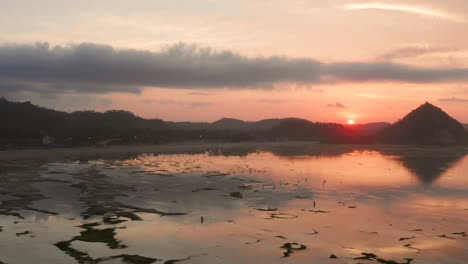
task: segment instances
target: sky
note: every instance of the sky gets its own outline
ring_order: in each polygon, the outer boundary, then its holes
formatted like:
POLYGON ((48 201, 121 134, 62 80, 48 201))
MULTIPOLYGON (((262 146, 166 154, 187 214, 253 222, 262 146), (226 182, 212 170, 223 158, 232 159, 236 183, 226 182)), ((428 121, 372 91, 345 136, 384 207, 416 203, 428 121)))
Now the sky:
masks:
POLYGON ((468 123, 468 0, 384 1, 334 0, 327 1, 287 0, 181 0, 177 1, 133 0, 70 1, 66 0, 0 0, 2 11, 0 18, 0 96, 14 101, 28 101, 41 106, 64 111, 124 109, 143 117, 177 121, 213 121, 225 117, 254 121, 268 118, 297 117, 314 121, 346 123, 350 118, 359 123, 379 121, 395 122, 413 109, 427 101, 439 107, 463 123, 468 123))

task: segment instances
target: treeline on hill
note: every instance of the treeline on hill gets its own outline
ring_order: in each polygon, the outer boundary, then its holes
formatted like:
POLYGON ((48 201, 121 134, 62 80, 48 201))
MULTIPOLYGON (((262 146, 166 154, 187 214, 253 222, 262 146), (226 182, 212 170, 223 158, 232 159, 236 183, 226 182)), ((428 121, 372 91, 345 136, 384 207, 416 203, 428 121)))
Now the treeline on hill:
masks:
POLYGON ((81 111, 69 113, 52 110, 36 106, 28 102, 11 102, 0 97, 0 116, 3 125, 0 131, 0 148, 11 148, 47 145, 52 146, 76 146, 130 144, 150 144, 189 141, 218 141, 231 142, 257 140, 261 141, 294 140, 311 140, 326 143, 372 143, 377 142, 403 144, 457 144, 461 142, 468 142, 468 133, 459 122, 450 117, 438 108, 426 104, 415 110, 401 121, 391 125, 384 122, 359 125, 344 125, 332 123, 315 123, 307 120, 295 118, 275 119, 268 119, 256 122, 250 122, 229 118, 224 118, 212 123, 174 122, 168 122, 158 119, 144 119, 126 111, 113 110, 102 113, 91 111, 81 111))
POLYGON ((373 135, 368 128, 369 125, 356 125, 352 126, 333 123, 314 123, 307 120, 299 119, 288 119, 273 127, 268 131, 269 135, 280 138, 289 138, 309 140, 319 141, 323 143, 360 143, 360 144, 373 142, 373 135))
POLYGON ((231 131, 227 132, 219 131, 185 130, 171 128, 169 124, 159 119, 144 119, 126 111, 119 111, 113 110, 102 113, 91 111, 81 111, 70 113, 56 111, 36 106, 28 102, 21 103, 17 102, 10 102, 0 97, 0 118, 3 124, 0 134, 0 147, 38 146, 46 144, 51 145, 76 146, 103 144, 157 143, 199 139, 204 136, 214 140, 224 140, 229 141, 250 139, 245 135, 231 131))

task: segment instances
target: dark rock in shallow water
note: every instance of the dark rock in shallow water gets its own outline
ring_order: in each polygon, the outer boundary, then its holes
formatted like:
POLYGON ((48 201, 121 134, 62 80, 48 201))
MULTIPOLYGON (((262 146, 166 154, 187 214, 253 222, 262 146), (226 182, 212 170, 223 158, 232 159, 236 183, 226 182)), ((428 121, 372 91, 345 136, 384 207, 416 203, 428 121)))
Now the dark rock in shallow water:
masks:
POLYGON ((124 254, 122 255, 114 256, 107 259, 113 259, 120 258, 124 261, 122 262, 133 264, 150 264, 160 260, 156 259, 137 255, 128 255, 124 254))
POLYGON ((168 260, 163 263, 166 264, 171 264, 184 261, 187 260, 188 260, 191 258, 189 257, 184 259, 168 260))
POLYGON ((379 263, 386 264, 409 264, 414 260, 410 258, 405 258, 406 262, 397 262, 392 260, 388 260, 380 258, 376 255, 372 253, 362 253, 360 254, 363 256, 354 258, 356 260, 373 260, 379 263))
POLYGON ((286 249, 287 250, 283 253, 283 257, 289 257, 294 251, 298 251, 307 249, 307 246, 299 244, 294 242, 295 243, 287 243, 283 244, 282 249, 286 249))
POLYGON ((23 232, 16 233, 16 235, 17 237, 30 234, 32 233, 29 231, 25 231, 23 232))
POLYGON ((67 241, 61 241, 55 244, 56 247, 67 254, 75 259, 80 263, 97 263, 113 259, 122 259, 123 262, 133 264, 148 264, 153 263, 160 260, 157 259, 135 255, 131 255, 123 254, 115 256, 93 259, 88 253, 77 250, 71 247, 71 243, 74 241, 80 241, 94 243, 92 242, 97 242, 106 243, 107 246, 112 249, 119 249, 126 248, 126 246, 121 244, 121 242, 115 238, 116 233, 114 228, 100 229, 94 229, 94 227, 99 226, 99 223, 87 223, 89 224, 84 224, 80 227, 85 229, 80 236, 77 236, 67 241))
POLYGON ((231 191, 230 196, 237 198, 241 198, 239 199, 243 198, 243 197, 242 193, 238 192, 232 192, 231 191))

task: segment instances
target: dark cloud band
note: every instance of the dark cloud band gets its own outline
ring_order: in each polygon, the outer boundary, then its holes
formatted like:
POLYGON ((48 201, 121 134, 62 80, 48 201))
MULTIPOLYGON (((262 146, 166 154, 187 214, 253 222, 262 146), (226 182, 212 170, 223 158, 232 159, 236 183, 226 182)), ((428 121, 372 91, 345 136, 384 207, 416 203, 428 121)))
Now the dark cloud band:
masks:
POLYGON ((176 88, 267 88, 282 82, 306 83, 341 82, 388 81, 421 83, 440 82, 456 82, 468 80, 468 68, 422 68, 390 63, 335 63, 327 64, 311 59, 294 59, 280 56, 251 58, 228 51, 214 51, 208 48, 200 48, 192 45, 178 44, 157 52, 130 49, 118 50, 109 46, 85 43, 76 45, 51 47, 47 42, 30 45, 0 45, 0 91, 12 92, 22 90, 45 92, 70 92, 102 93, 119 91, 136 93, 144 86, 176 88))

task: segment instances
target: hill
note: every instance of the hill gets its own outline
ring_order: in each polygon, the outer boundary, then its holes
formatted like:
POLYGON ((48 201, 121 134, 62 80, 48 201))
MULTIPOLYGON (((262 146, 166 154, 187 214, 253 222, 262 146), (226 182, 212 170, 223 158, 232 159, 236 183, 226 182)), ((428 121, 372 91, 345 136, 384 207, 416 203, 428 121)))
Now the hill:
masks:
POLYGON ((356 130, 357 130, 361 133, 367 135, 373 135, 375 134, 384 128, 389 126, 392 124, 385 122, 375 122, 371 123, 363 124, 358 124, 354 125, 356 130))
POLYGON ((393 125, 383 122, 365 124, 347 125, 332 123, 315 123, 308 120, 296 118, 268 119, 253 122, 230 118, 223 118, 212 123, 204 122, 168 122, 158 119, 145 119, 126 111, 112 110, 101 113, 93 111, 79 111, 71 113, 57 111, 33 105, 29 102, 11 102, 0 97, 0 119, 4 125, 0 131, 0 148, 47 145, 72 146, 145 143, 173 142, 209 140, 230 142, 252 140, 268 141, 285 140, 310 140, 328 143, 371 143, 376 142, 400 144, 456 144, 468 142, 468 133, 460 123, 446 114, 440 109, 428 103, 424 104, 393 125))
POLYGON ((253 139, 251 134, 233 129, 224 130, 218 129, 212 127, 223 127, 218 124, 181 122, 182 123, 168 122, 158 119, 145 119, 137 116, 130 112, 117 110, 111 110, 103 113, 92 111, 79 111, 71 113, 57 111, 33 105, 29 102, 12 102, 0 97, 0 119, 4 125, 0 131, 0 148, 32 147, 45 145, 54 146, 76 146, 143 143, 148 144, 164 142, 175 142, 199 140, 234 141, 249 140, 253 139))
POLYGON ((385 128, 378 132, 376 138, 378 142, 394 144, 440 144, 447 145, 468 143, 468 132, 463 126, 463 125, 436 106, 426 102, 426 103, 417 108, 407 115, 401 120, 385 128))
POLYGON ((277 125, 273 127, 268 131, 268 135, 278 138, 284 138, 296 140, 313 140, 325 143, 371 143, 372 139, 371 135, 375 134, 374 130, 378 130, 378 127, 385 126, 383 122, 381 125, 370 124, 356 125, 345 125, 333 123, 316 123, 302 119, 296 119, 292 118, 281 122, 277 125))
POLYGON ((37 143, 44 135, 45 131, 55 132, 59 133, 62 128, 62 124, 65 124, 68 120, 68 114, 44 108, 37 107, 28 102, 22 103, 18 103, 10 102, 0 97, 0 119, 3 125, 0 131, 0 141, 3 142, 12 144, 29 145, 37 143))
POLYGON ((44 137, 48 137, 54 142, 62 144, 66 143, 71 145, 78 144, 90 143, 108 139, 118 139, 124 143, 139 138, 145 138, 156 132, 166 129, 166 125, 164 121, 155 119, 153 120, 147 120, 136 116, 130 112, 113 110, 102 113, 91 111, 82 111, 70 113, 57 111, 36 106, 28 102, 10 102, 0 97, 0 119, 4 125, 0 131, 0 145, 26 146, 35 145, 41 145, 44 137))
POLYGON ((268 119, 257 121, 245 121, 237 119, 231 118, 223 118, 212 123, 204 122, 168 122, 172 128, 179 129, 194 130, 198 129, 219 130, 234 130, 248 132, 248 131, 253 132, 266 131, 278 124, 290 118, 280 119, 268 119))

